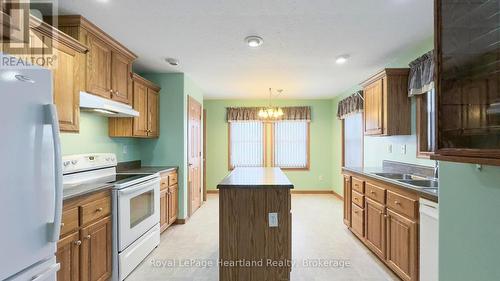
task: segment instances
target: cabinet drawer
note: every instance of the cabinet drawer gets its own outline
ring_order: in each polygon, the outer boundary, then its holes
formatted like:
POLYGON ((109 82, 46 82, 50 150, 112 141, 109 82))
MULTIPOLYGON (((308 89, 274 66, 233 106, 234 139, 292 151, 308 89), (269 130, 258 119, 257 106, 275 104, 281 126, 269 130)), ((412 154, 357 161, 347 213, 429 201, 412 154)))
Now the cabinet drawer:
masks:
POLYGON ((356 178, 354 177, 352 177, 352 189, 358 191, 360 193, 364 193, 364 181, 356 178))
POLYGON ((78 215, 78 209, 79 208, 76 207, 69 209, 63 211, 62 218, 61 231, 60 235, 61 237, 73 231, 77 230, 79 226, 78 215))
POLYGON ((96 220, 104 217, 110 214, 111 206, 110 198, 108 195, 107 197, 88 203, 84 205, 80 206, 81 214, 80 212, 81 218, 81 225, 85 225, 96 220))
POLYGON ((357 205, 361 208, 365 207, 364 206, 364 195, 361 194, 353 190, 352 193, 352 203, 357 205))
POLYGON ((368 182, 366 182, 365 185, 365 196, 379 203, 384 204, 385 204, 385 189, 381 187, 375 185, 368 182))
POLYGON ((391 191, 387 191, 387 207, 397 212, 410 218, 416 218, 417 216, 417 201, 412 199, 393 192, 391 191))
POLYGON ((174 185, 178 183, 178 174, 176 173, 171 173, 169 176, 169 181, 168 185, 170 186, 174 185))
POLYGON ((351 228, 354 233, 359 237, 362 238, 364 235, 364 213, 363 209, 362 209, 355 204, 353 202, 352 207, 352 212, 351 216, 352 224, 351 228))
POLYGON ((169 175, 167 174, 163 175, 162 173, 160 183, 160 190, 164 190, 164 189, 168 188, 169 184, 169 175))

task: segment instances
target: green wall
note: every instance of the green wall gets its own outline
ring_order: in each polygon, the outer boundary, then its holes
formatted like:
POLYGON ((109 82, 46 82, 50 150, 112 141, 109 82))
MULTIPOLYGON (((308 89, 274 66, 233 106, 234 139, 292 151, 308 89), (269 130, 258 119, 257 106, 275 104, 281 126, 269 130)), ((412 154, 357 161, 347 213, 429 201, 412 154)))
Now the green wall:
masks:
POLYGON ((110 138, 108 135, 108 118, 94 113, 86 112, 81 112, 80 117, 80 133, 61 133, 61 147, 63 155, 86 153, 105 152, 111 152, 116 154, 119 161, 127 161, 140 159, 140 153, 139 149, 140 145, 138 140, 129 138, 110 138))
MULTIPOLYGON (((331 100, 274 100, 272 105, 287 106, 312 106, 312 120, 310 126, 310 171, 285 171, 288 177, 298 190, 331 190, 332 186, 332 159, 327 156, 332 154, 332 127, 333 113, 331 105, 331 100)), ((268 104, 268 100, 204 100, 204 107, 207 112, 207 189, 215 189, 218 183, 229 173, 228 168, 228 125, 226 121, 226 107, 247 106, 264 106, 268 104)))
POLYGON ((471 280, 480 281, 500 280, 500 218, 499 214, 500 206, 500 167, 484 166, 482 170, 478 170, 475 165, 444 162, 440 161, 440 178, 439 201, 440 214, 439 227, 439 258, 440 276, 439 281, 467 281, 471 280))
POLYGON ((187 160, 187 96, 191 96, 203 105, 203 93, 190 78, 181 73, 147 73, 141 75, 155 83, 161 87, 160 96, 160 136, 158 139, 144 140, 140 140, 140 152, 143 165, 173 165, 179 167, 179 218, 186 218, 188 214, 187 209, 187 160))

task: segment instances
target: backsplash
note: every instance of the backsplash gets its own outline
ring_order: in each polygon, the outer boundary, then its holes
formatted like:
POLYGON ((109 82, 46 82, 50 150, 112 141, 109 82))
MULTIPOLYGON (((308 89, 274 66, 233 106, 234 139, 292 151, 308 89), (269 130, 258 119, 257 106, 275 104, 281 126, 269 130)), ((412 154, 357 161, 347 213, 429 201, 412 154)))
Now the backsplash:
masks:
POLYGON ((109 118, 92 113, 86 112, 80 112, 80 133, 61 133, 61 146, 63 155, 100 152, 109 152, 117 154, 118 161, 127 161, 140 159, 139 145, 139 141, 131 138, 110 138, 108 135, 108 119, 109 118))

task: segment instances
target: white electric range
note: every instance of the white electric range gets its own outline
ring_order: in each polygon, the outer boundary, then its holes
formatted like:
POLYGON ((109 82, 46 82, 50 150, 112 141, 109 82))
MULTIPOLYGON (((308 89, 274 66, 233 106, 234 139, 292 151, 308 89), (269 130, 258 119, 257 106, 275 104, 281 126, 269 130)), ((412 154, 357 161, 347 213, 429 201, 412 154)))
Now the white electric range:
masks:
POLYGON ((113 271, 112 280, 124 280, 135 268, 153 249, 159 245, 160 237, 160 177, 158 173, 150 174, 121 174, 116 172, 117 161, 115 155, 110 153, 95 153, 63 156, 63 182, 66 193, 75 193, 102 188, 112 185, 112 196, 113 244, 113 271))

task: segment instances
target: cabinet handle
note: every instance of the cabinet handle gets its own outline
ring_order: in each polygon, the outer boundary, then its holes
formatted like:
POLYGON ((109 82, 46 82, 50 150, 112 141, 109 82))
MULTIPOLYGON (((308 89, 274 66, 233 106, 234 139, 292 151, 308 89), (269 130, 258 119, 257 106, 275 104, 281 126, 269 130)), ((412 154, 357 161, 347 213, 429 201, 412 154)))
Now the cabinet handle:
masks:
POLYGON ((104 210, 102 209, 104 208, 100 207, 96 209, 96 212, 101 212, 104 210))
POLYGON ((354 198, 356 202, 357 200, 358 202, 358 198, 354 198))
POLYGON ((81 240, 76 240, 78 241, 74 241, 74 243, 76 246, 80 246, 82 244, 81 240))
POLYGON ((91 235, 87 235, 85 238, 85 239, 90 240, 91 239, 91 235))
POLYGON ((358 211, 354 211, 355 214, 358 214, 358 211))
POLYGON ((400 202, 396 200, 396 201, 393 202, 397 205, 401 205, 401 203, 400 202))
POLYGON ((60 227, 64 227, 65 224, 62 222, 61 221, 60 227))

